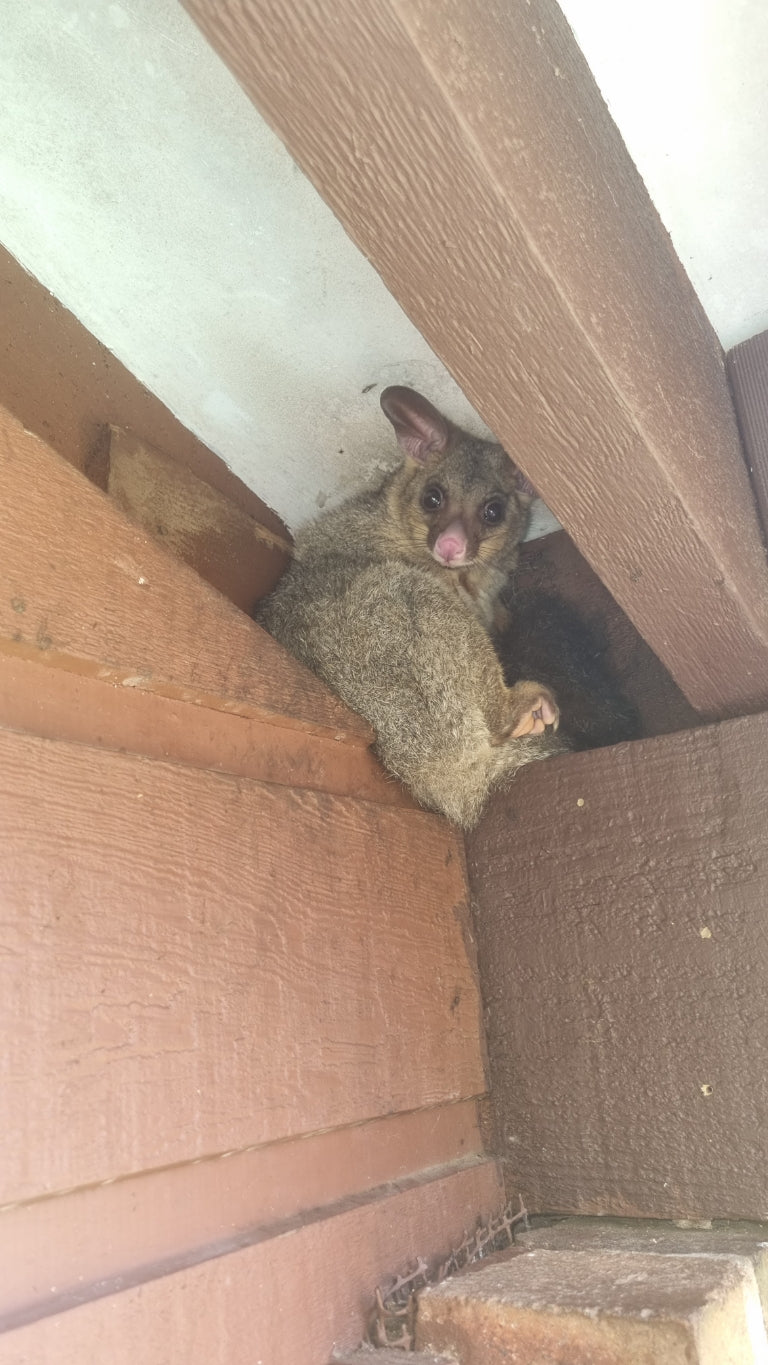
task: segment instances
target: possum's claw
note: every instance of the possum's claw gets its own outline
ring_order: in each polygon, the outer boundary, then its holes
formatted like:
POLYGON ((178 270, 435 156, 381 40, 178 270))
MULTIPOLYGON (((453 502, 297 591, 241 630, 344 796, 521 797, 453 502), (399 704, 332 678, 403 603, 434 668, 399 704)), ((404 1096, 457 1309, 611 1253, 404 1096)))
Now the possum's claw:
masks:
POLYGON ((517 683, 510 691, 510 712, 509 721, 505 731, 506 737, 519 738, 543 734, 550 726, 554 732, 559 725, 559 709, 553 694, 550 689, 539 683, 527 681, 517 683))

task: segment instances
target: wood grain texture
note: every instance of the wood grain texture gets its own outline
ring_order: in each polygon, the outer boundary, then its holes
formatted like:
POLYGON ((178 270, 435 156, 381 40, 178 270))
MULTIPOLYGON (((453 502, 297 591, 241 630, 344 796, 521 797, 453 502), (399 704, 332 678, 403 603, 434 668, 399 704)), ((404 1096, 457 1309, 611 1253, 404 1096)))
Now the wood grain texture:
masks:
POLYGON ((286 533, 281 536, 266 528, 233 501, 187 468, 131 433, 113 425, 109 429, 107 491, 127 517, 155 537, 233 603, 251 614, 258 598, 264 594, 264 583, 274 583, 290 562, 291 544, 286 533))
POLYGON ((709 717, 757 709, 768 700, 768 572, 718 345, 555 0, 497 0, 480 8, 470 0, 450 0, 438 10, 426 0, 338 0, 333 6, 284 4, 282 0, 184 0, 189 9, 346 228, 539 491, 695 707, 709 717))
POLYGON ((768 1135, 763 1078, 768 1067, 768 1013, 764 983, 768 972, 768 715, 559 759, 521 772, 508 793, 496 799, 469 848, 499 1140, 512 1188, 522 1190, 529 1210, 674 1218, 765 1218, 768 1211, 768 1135))
POLYGON ((761 516, 764 533, 768 537, 768 331, 764 331, 733 348, 726 357, 726 366, 753 486, 761 516))
POLYGON ((465 1229, 497 1212, 503 1200, 501 1181, 494 1163, 487 1163, 307 1226, 298 1231, 165 1277, 0 1336, 0 1365, 134 1365, 138 1358, 146 1365, 326 1365, 335 1347, 347 1350, 362 1339, 376 1286, 413 1262, 420 1253, 443 1255, 461 1240, 465 1229))
POLYGON ((50 739, 62 739, 177 762, 295 788, 306 788, 416 809, 416 803, 405 788, 385 771, 368 746, 276 722, 222 710, 190 700, 179 700, 45 665, 46 655, 34 652, 31 658, 3 653, 0 647, 0 724, 50 739))
POLYGON ((0 1005, 5 1142, 0 1199, 7 1202, 153 1167, 479 1094, 485 1090, 478 990, 465 943, 466 891, 459 837, 436 817, 96 750, 2 731, 0 738, 1 897, 3 906, 0 1005))
POLYGON ((371 730, 261 629, 128 520, 86 478, 0 410, 0 504, 6 511, 0 546, 0 652, 26 655, 60 668, 220 709, 267 718, 368 743, 371 730))
POLYGON ((20 1204, 0 1207, 0 1333, 164 1274, 296 1230, 309 1223, 331 1218, 351 1207, 388 1199, 399 1191, 458 1173, 484 1161, 476 1101, 467 1101, 408 1113, 154 1170, 20 1204))

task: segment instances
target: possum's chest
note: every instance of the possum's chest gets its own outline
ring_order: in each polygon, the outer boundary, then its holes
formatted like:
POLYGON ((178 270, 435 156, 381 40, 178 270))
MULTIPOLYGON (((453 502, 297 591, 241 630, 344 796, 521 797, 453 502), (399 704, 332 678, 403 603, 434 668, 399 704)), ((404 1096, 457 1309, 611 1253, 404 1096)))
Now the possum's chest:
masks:
POLYGON ((476 617, 489 632, 497 625, 496 618, 499 594, 505 580, 502 575, 490 574, 486 571, 481 574, 472 569, 454 571, 442 577, 447 590, 452 591, 464 607, 476 617))

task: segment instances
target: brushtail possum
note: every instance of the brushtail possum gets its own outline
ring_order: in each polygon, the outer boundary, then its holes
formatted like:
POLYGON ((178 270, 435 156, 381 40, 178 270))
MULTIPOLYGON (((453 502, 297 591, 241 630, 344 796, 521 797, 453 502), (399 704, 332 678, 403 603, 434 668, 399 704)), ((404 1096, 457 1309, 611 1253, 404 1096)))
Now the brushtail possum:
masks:
POLYGON ((407 785, 419 802, 468 829, 476 823, 489 792, 522 766, 568 747, 557 734, 559 709, 551 688, 524 678, 507 687, 490 635, 505 621, 500 594, 515 566, 526 524, 529 498, 519 491, 520 476, 502 447, 462 433, 416 391, 392 386, 381 394, 381 405, 395 431, 404 461, 378 485, 320 516, 297 535, 294 560, 272 595, 257 607, 256 619, 374 727, 377 751, 386 767, 407 785))

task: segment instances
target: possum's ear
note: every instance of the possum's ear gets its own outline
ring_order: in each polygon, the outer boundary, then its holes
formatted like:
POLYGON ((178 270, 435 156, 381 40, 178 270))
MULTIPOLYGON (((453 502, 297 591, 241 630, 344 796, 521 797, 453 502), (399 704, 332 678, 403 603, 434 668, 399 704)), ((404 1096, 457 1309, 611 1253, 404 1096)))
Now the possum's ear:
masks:
POLYGON ((406 455, 422 464, 427 463, 431 456, 444 454, 451 440, 452 426, 426 399, 412 389, 402 386, 391 386, 382 392, 380 399, 382 409, 394 428, 399 445, 406 455))
POLYGON ((515 490, 519 499, 526 505, 530 504, 538 495, 535 488, 518 467, 519 466, 513 464, 514 470, 514 480, 515 490))

